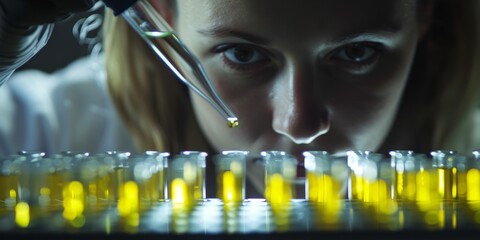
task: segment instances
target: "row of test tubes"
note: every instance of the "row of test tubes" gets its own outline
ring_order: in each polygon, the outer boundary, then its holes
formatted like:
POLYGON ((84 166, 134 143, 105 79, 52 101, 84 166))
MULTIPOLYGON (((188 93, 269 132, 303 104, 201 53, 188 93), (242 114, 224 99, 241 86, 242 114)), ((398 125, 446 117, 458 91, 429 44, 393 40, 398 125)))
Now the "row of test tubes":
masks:
MULTIPOLYGON (((174 155, 165 152, 149 151, 133 155, 129 152, 115 151, 94 154, 70 152, 64 152, 47 156, 41 152, 22 151, 17 154, 1 159, 0 189, 0 215, 14 213, 17 226, 28 226, 31 218, 61 211, 66 220, 74 222, 85 217, 86 212, 101 212, 114 206, 120 216, 138 220, 138 214, 149 209, 158 202, 167 201, 183 209, 192 209, 198 201, 206 200, 206 175, 207 153, 198 151, 184 151, 174 155)), ((470 156, 459 154, 453 151, 432 151, 429 156, 411 151, 398 150, 391 151, 388 157, 379 153, 368 151, 349 151, 346 157, 335 156, 325 151, 312 151, 304 152, 304 167, 306 172, 305 185, 305 200, 316 203, 323 203, 326 209, 333 210, 341 208, 341 201, 347 199, 373 205, 385 212, 394 211, 398 202, 417 202, 432 203, 440 201, 480 201, 480 151, 473 151, 470 156)), ((298 161, 294 156, 282 151, 265 151, 261 153, 265 169, 265 199, 273 206, 280 206, 298 197, 296 193, 298 161)), ((225 151, 212 157, 216 169, 217 197, 227 203, 238 204, 245 200, 246 163, 250 153, 244 151, 225 151)))

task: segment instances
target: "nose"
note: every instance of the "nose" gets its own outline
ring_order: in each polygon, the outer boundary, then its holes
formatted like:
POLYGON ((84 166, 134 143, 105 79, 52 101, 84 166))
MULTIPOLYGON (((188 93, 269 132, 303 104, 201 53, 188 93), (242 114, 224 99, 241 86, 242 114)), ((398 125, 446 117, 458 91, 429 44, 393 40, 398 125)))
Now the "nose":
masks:
POLYGON ((330 114, 328 108, 325 104, 325 97, 324 90, 321 86, 322 84, 314 67, 308 67, 308 64, 288 64, 275 85, 271 93, 273 112, 272 126, 275 132, 286 136, 297 144, 308 144, 314 141, 318 137, 328 132, 330 127, 330 114))

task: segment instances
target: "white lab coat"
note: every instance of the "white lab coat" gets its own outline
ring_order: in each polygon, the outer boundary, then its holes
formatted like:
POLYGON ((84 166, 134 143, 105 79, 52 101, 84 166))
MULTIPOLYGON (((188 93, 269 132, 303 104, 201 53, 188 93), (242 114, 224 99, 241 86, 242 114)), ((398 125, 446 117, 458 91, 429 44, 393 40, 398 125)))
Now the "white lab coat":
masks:
POLYGON ((126 151, 135 152, 135 148, 131 137, 114 108, 108 94, 103 65, 103 58, 99 56, 88 56, 74 62, 65 68, 54 73, 49 74, 36 70, 27 70, 14 73, 11 77, 0 89, 0 158, 15 153, 21 150, 42 151, 48 154, 59 153, 63 151, 79 151, 93 153, 109 151, 126 151))

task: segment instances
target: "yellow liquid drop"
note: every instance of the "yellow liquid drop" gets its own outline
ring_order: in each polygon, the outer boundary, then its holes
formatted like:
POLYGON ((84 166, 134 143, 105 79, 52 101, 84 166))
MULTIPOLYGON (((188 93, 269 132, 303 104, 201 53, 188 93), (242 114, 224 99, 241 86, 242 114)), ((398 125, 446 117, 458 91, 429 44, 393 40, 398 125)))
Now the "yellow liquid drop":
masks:
POLYGON ((229 118, 228 117, 227 122, 228 127, 233 128, 237 127, 239 124, 238 119, 236 118, 229 118))

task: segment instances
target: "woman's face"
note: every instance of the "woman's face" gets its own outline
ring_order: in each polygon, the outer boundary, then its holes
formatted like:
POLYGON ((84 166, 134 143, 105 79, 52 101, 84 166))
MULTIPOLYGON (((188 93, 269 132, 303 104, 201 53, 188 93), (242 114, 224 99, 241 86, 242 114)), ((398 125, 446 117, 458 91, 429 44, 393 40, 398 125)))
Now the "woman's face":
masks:
POLYGON ((227 128, 226 121, 212 107, 196 94, 192 93, 192 102, 200 125, 210 143, 218 150, 247 150, 254 154, 267 150, 282 150, 297 155, 306 150, 326 150, 332 153, 341 153, 347 150, 377 150, 384 140, 392 125, 407 79, 420 33, 420 26, 417 20, 415 0, 327 0, 305 1, 251 0, 184 0, 178 1, 178 17, 175 26, 179 35, 190 49, 199 57, 219 94, 238 117, 240 126, 233 129, 227 128))

